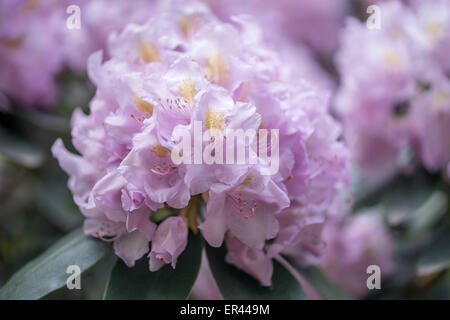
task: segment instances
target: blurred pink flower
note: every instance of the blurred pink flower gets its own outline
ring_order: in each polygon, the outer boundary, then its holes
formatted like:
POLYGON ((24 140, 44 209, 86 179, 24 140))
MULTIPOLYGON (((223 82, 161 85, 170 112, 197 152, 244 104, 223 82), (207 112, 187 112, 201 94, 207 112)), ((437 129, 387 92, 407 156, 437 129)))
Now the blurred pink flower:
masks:
POLYGON ((323 231, 323 236, 326 246, 320 259, 320 263, 326 274, 333 281, 354 297, 360 298, 370 293, 366 283, 369 276, 367 273, 367 267, 371 265, 375 265, 380 267, 382 279, 390 275, 394 269, 393 258, 393 240, 388 230, 384 224, 381 216, 379 212, 371 211, 366 211, 353 216, 348 216, 347 218, 337 217, 327 223, 323 231))
POLYGON ((382 25, 380 30, 367 28, 365 24, 351 17, 342 35, 342 44, 337 56, 337 63, 341 78, 335 101, 336 109, 343 121, 348 139, 356 141, 353 148, 354 160, 365 175, 377 179, 383 179, 399 169, 407 168, 409 161, 405 155, 415 152, 424 167, 432 171, 443 170, 450 159, 450 136, 447 131, 450 126, 450 97, 448 89, 450 83, 442 68, 448 59, 436 53, 449 37, 447 15, 449 8, 448 1, 433 0, 425 2, 415 2, 408 7, 397 1, 384 2, 379 4, 382 15, 382 25))
POLYGON ((38 105, 45 106, 57 98, 56 86, 53 78, 60 69, 63 62, 62 49, 63 45, 60 32, 65 26, 64 11, 52 10, 56 3, 49 1, 41 5, 36 1, 2 1, 0 5, 0 91, 29 105, 38 105))
POLYGON ((69 3, 56 0, 7 0, 0 3, 0 91, 27 106, 43 108, 50 108, 58 96, 56 77, 67 68, 80 72, 85 72, 88 56, 95 51, 106 47, 107 38, 110 32, 120 30, 128 23, 139 23, 144 21, 152 11, 156 1, 150 0, 139 0, 131 2, 116 0, 74 0, 69 3), (80 7, 80 14, 81 22, 80 29, 68 29, 65 24, 69 16, 66 12, 68 5, 76 5, 80 7))

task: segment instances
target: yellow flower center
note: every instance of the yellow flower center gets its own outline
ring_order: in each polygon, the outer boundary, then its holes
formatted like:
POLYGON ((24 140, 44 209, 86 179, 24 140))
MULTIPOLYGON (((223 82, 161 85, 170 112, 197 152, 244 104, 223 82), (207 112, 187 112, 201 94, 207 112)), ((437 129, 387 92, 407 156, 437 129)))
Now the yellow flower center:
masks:
POLYGON ((206 61, 206 66, 204 71, 205 75, 209 81, 219 84, 223 85, 228 79, 229 75, 228 73, 229 67, 226 61, 218 54, 211 57, 206 61))
POLYGON ((28 1, 24 3, 22 8, 22 12, 29 12, 33 11, 39 7, 39 4, 40 6, 39 0, 28 0, 28 1))
POLYGON ((443 34, 444 30, 443 29, 443 25, 436 21, 428 21, 427 25, 426 26, 427 33, 433 38, 435 39, 440 38, 443 34))
POLYGON ((450 94, 447 92, 443 90, 437 90, 434 95, 433 97, 434 103, 435 108, 439 108, 439 106, 446 106, 450 100, 450 94))
POLYGON ((194 99, 195 93, 196 95, 196 90, 194 82, 190 79, 185 79, 179 87, 178 90, 180 94, 186 102, 192 103, 194 99))
POLYGON ((384 58, 385 62, 391 67, 399 67, 401 63, 401 59, 392 51, 390 50, 385 53, 384 58))
POLYGON ((21 48, 25 40, 25 36, 23 35, 12 38, 6 38, 0 39, 0 43, 7 47, 7 48, 15 50, 21 48))
POLYGON ((223 130, 225 122, 223 114, 217 111, 212 110, 208 109, 206 116, 205 125, 207 129, 210 129, 223 130))
POLYGON ((152 42, 140 42, 138 46, 137 51, 139 56, 145 63, 154 62, 160 62, 161 60, 158 49, 157 48, 152 42))
POLYGON ((251 181, 252 183, 252 178, 251 174, 248 174, 244 180, 243 179, 242 185, 246 186, 250 185, 251 181))
POLYGON ((159 144, 157 144, 151 148, 152 152, 154 152, 158 157, 163 158, 167 157, 170 152, 170 150, 164 147, 159 144))
POLYGON ((147 113, 150 115, 152 115, 154 108, 155 107, 151 104, 143 100, 139 97, 136 97, 135 102, 137 106, 138 109, 142 112, 147 113))
POLYGON ((200 16, 195 15, 191 15, 189 16, 185 16, 179 19, 179 25, 182 32, 185 38, 190 39, 198 30, 202 23, 202 20, 200 16))

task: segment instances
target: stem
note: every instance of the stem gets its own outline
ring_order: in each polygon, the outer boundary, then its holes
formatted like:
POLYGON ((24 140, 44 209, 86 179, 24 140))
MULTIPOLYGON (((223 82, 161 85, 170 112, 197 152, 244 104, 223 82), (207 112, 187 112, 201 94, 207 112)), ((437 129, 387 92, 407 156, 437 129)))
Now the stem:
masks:
POLYGON ((277 254, 274 258, 274 259, 284 266, 304 288, 307 294, 311 300, 322 300, 322 299, 318 293, 313 288, 297 271, 294 267, 285 260, 282 256, 278 255, 277 254))

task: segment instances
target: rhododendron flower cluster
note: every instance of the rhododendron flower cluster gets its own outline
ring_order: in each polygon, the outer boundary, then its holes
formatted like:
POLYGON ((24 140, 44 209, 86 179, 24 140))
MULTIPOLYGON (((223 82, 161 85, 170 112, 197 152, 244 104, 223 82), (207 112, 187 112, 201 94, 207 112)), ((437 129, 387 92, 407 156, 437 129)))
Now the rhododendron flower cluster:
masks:
POLYGON ((56 95, 56 88, 53 82, 53 77, 60 68, 62 61, 62 49, 59 42, 59 31, 66 24, 59 25, 63 16, 64 12, 59 13, 49 9, 51 6, 50 1, 37 8, 38 3, 30 1, 1 1, 0 6, 0 91, 14 98, 19 99, 27 103, 45 104, 54 99, 56 95))
POLYGON ((7 0, 0 3, 0 91, 17 100, 30 106, 47 107, 54 101, 57 95, 56 76, 67 67, 77 71, 85 71, 87 57, 95 51, 104 47, 108 36, 111 31, 122 29, 127 22, 143 22, 153 10, 155 0, 141 0, 130 2, 118 0, 74 0, 69 2, 54 0, 7 0), (80 29, 68 29, 66 24, 70 14, 65 11, 71 4, 80 7, 80 29))
POLYGON ((337 48, 338 42, 337 34, 344 23, 345 16, 349 13, 350 9, 349 2, 344 0, 279 0, 275 1, 257 0, 248 0, 244 1, 232 0, 211 0, 207 1, 216 14, 223 19, 228 19, 230 16, 238 14, 249 14, 256 17, 261 23, 267 37, 276 42, 279 38, 284 36, 294 42, 301 43, 307 46, 316 52, 323 55, 329 55, 337 48))
MULTIPOLYGON (((327 95, 302 79, 302 74, 290 65, 284 64, 275 50, 262 40, 262 30, 247 16, 236 16, 228 23, 221 22, 202 2, 168 2, 142 25, 130 24, 120 33, 113 34, 109 39, 107 55, 111 57, 104 62, 102 52, 97 52, 89 58, 88 72, 98 91, 90 104, 89 115, 77 109, 72 116, 72 142, 80 155, 71 154, 59 139, 51 150, 69 176, 69 185, 75 201, 85 216, 84 232, 106 241, 113 241, 116 254, 130 267, 148 252, 150 270, 154 272, 166 264, 176 267, 177 259, 186 246, 189 228, 194 232, 200 231, 209 245, 219 248, 224 242, 228 250, 226 260, 255 277, 265 286, 271 285, 272 259, 282 252, 304 262, 316 261, 323 246, 320 235, 326 217, 342 209, 342 192, 349 182, 348 151, 340 140, 341 129, 327 111, 327 95), (270 155, 276 147, 279 155, 279 170, 270 176, 263 173, 268 164, 263 161, 252 163, 248 159, 260 156, 250 148, 246 163, 173 163, 173 154, 179 144, 179 131, 193 132, 198 121, 204 130, 222 138, 226 130, 253 129, 257 133, 246 140, 249 145, 259 138, 260 129, 278 129, 278 146, 271 145, 263 151, 270 155), (154 217, 163 209, 172 215, 161 222, 154 217)), ((192 145, 200 143, 206 149, 212 140, 193 140, 192 145)))
POLYGON ((450 160, 450 81, 448 77, 450 61, 450 2, 446 0, 433 0, 431 1, 410 1, 408 6, 398 1, 383 2, 379 4, 382 20, 381 29, 368 29, 364 23, 351 19, 342 34, 342 47, 338 53, 337 62, 341 77, 341 86, 337 92, 336 107, 344 122, 350 140, 354 145, 354 159, 366 175, 381 179, 390 175, 399 168, 407 168, 412 154, 416 154, 424 167, 431 171, 446 170, 450 160))
POLYGON ((370 266, 375 266, 379 268, 380 274, 383 279, 391 275, 394 269, 394 265, 392 259, 394 247, 392 238, 382 219, 382 215, 378 212, 371 209, 357 214, 353 216, 336 216, 328 221, 323 231, 323 239, 327 245, 320 258, 320 264, 327 276, 352 296, 358 298, 366 296, 369 292, 367 285, 368 272, 367 268, 370 266))

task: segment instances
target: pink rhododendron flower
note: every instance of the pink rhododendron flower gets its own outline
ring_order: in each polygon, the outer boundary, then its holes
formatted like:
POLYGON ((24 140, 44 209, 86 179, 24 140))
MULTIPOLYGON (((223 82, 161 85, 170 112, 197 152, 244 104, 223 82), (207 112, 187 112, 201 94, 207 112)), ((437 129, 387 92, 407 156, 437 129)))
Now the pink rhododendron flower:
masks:
POLYGON ((367 211, 359 213, 355 216, 349 216, 345 219, 342 217, 336 217, 324 226, 323 238, 326 243, 326 247, 320 259, 320 264, 329 278, 353 296, 359 298, 367 295, 369 291, 366 284, 368 276, 367 269, 370 265, 377 265, 380 269, 382 278, 389 276, 392 272, 394 267, 393 260, 393 240, 389 232, 383 223, 382 218, 378 212, 367 211))
POLYGON ((405 155, 415 153, 425 168, 434 171, 443 170, 450 159, 450 136, 447 131, 450 126, 450 100, 449 89, 450 81, 443 70, 449 60, 449 56, 441 53, 449 39, 448 24, 449 1, 434 0, 413 2, 409 7, 397 1, 384 2, 380 4, 382 19, 381 29, 368 29, 364 23, 351 19, 342 34, 342 46, 336 59, 341 76, 341 85, 336 96, 336 107, 344 122, 348 139, 353 145, 355 162, 366 175, 381 180, 400 168, 405 168, 409 162, 405 155))
POLYGON ((221 22, 203 3, 195 1, 166 1, 144 25, 128 24, 122 32, 110 35, 106 61, 100 51, 92 55, 88 63, 88 72, 97 89, 87 116, 77 109, 72 116, 72 142, 80 155, 70 154, 58 139, 53 148, 53 153, 69 176, 69 186, 80 209, 86 217, 85 232, 104 240, 114 241, 117 253, 130 265, 149 248, 142 244, 142 235, 152 242, 150 269, 155 271, 168 262, 175 268, 176 259, 186 247, 187 229, 199 230, 210 246, 219 247, 225 242, 228 249, 227 261, 253 275, 264 285, 271 285, 272 258, 281 253, 301 258, 307 262, 313 262, 321 245, 320 232, 326 216, 342 209, 342 192, 349 184, 349 152, 340 140, 341 128, 328 113, 328 94, 302 79, 302 72, 283 62, 279 55, 265 42, 262 31, 249 16, 236 16, 228 23, 221 22), (160 223, 155 232, 155 224, 149 220, 157 210, 165 206, 181 210, 182 217, 170 217, 160 223), (243 140, 235 139, 227 133, 240 131, 248 134, 243 140), (122 254, 122 249, 134 242, 136 246, 129 255, 122 254), (238 162, 241 147, 245 150, 244 161, 238 162), (265 131, 269 145, 261 143, 265 131), (132 239, 116 245, 132 233, 132 239), (232 154, 231 161, 224 161, 225 155, 232 154), (199 159, 196 151, 199 146, 202 151, 199 159), (186 133, 191 140, 184 140, 186 133))
POLYGON ((175 268, 178 256, 183 252, 187 244, 188 228, 187 224, 183 217, 169 217, 161 223, 155 233, 152 243, 152 249, 149 255, 150 261, 150 271, 155 271, 160 269, 165 264, 170 263, 174 269, 175 268))
POLYGON ((260 281, 261 285, 266 286, 271 286, 271 278, 273 270, 273 265, 271 260, 262 249, 248 247, 237 239, 230 236, 226 240, 226 245, 228 252, 226 256, 226 261, 236 266, 254 277, 260 281))

